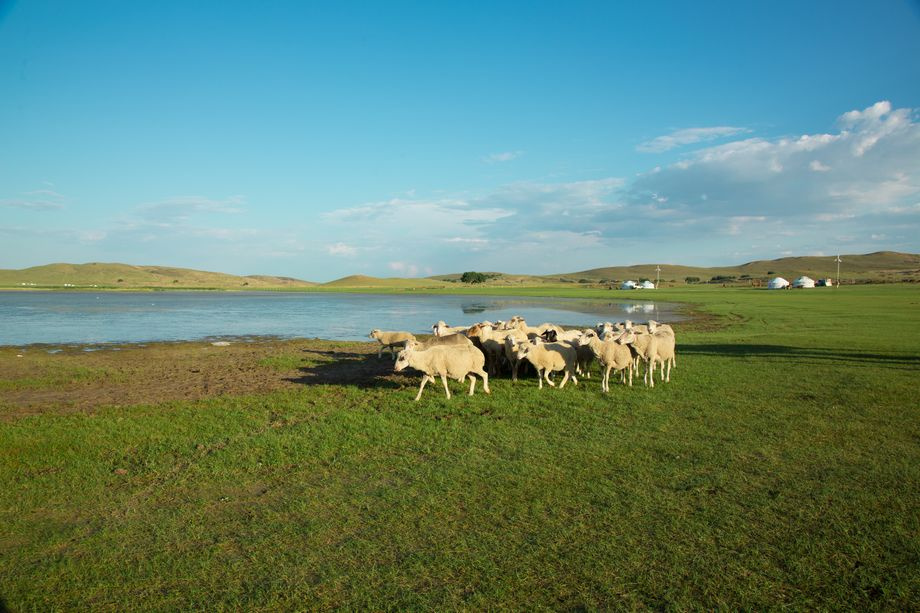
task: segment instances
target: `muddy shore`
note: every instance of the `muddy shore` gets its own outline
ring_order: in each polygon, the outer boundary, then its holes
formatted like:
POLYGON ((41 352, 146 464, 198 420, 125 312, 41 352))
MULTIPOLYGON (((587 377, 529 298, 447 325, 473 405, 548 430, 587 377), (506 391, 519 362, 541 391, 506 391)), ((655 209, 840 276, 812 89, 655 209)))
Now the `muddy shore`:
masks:
POLYGON ((153 405, 171 401, 200 399, 209 397, 259 394, 323 383, 370 385, 379 379, 404 378, 393 373, 392 361, 386 353, 382 359, 377 359, 377 343, 300 339, 246 338, 227 341, 230 345, 216 345, 209 341, 171 342, 113 345, 0 347, 0 419, 7 420, 38 413, 90 412, 105 406, 153 405))

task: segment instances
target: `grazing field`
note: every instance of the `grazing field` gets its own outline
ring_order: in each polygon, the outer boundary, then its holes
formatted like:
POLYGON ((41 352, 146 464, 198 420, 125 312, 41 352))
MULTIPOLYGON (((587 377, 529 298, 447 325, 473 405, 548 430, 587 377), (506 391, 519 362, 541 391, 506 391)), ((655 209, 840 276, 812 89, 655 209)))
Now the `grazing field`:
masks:
MULTIPOLYGON (((920 286, 889 285, 806 291, 700 288, 655 291, 654 299, 692 303, 697 319, 677 327, 678 357, 670 385, 601 390, 597 371, 574 387, 538 390, 533 376, 512 384, 506 376, 491 380, 492 394, 463 395, 457 382, 449 402, 439 385, 429 385, 417 404, 418 374, 395 375, 372 343, 264 340, 216 348, 206 343, 161 344, 89 353, 76 350, 50 355, 39 348, 0 348, 0 589, 0 610, 157 609, 525 609, 669 608, 918 609, 920 600, 920 286)), ((608 298, 612 292, 532 288, 519 293, 608 298)))

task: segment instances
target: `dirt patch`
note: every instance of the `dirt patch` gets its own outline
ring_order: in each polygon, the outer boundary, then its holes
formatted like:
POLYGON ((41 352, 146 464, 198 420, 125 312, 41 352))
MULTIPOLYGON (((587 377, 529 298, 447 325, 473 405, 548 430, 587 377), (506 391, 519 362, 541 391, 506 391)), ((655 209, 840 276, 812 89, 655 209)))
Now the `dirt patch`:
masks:
POLYGON ((393 385, 392 360, 387 356, 378 360, 376 344, 314 340, 244 339, 217 347, 208 342, 153 343, 142 345, 70 346, 66 347, 32 346, 24 348, 0 347, 0 419, 10 419, 36 413, 90 412, 100 407, 118 405, 156 404, 176 400, 193 400, 218 396, 257 394, 315 384, 393 385))

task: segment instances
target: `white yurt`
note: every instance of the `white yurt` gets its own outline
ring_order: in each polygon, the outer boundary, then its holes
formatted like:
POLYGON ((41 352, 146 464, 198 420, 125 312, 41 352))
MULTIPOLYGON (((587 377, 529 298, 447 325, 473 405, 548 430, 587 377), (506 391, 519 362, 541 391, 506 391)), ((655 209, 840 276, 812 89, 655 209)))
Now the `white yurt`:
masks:
POLYGON ((655 289, 655 284, 649 280, 644 280, 646 281, 643 281, 639 284, 638 288, 643 289, 655 289))
POLYGON ((626 280, 620 285, 620 289, 629 289, 627 290, 637 289, 637 285, 636 282, 630 280, 626 280))
POLYGON ((815 281, 809 277, 805 276, 802 276, 793 281, 792 286, 794 288, 815 288, 815 281))
POLYGON ((781 277, 777 277, 768 282, 768 289, 783 289, 787 288, 790 284, 787 280, 781 277))

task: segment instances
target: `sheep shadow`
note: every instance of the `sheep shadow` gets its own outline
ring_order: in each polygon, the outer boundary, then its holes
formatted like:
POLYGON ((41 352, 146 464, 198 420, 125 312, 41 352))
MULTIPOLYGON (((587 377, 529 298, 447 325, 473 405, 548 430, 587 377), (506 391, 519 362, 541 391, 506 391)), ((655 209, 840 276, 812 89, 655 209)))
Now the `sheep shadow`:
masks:
POLYGON ((386 353, 379 359, 375 348, 373 352, 303 350, 306 355, 319 357, 319 363, 298 368, 299 376, 285 378, 290 382, 303 385, 347 385, 362 388, 398 388, 402 386, 395 380, 401 378, 393 369, 393 359, 386 353))
POLYGON ((741 357, 786 359, 791 357, 818 362, 843 362, 857 365, 912 370, 920 368, 920 356, 916 355, 874 353, 870 352, 846 351, 816 347, 797 347, 780 345, 752 344, 678 344, 677 349, 678 355, 733 356, 741 357))

